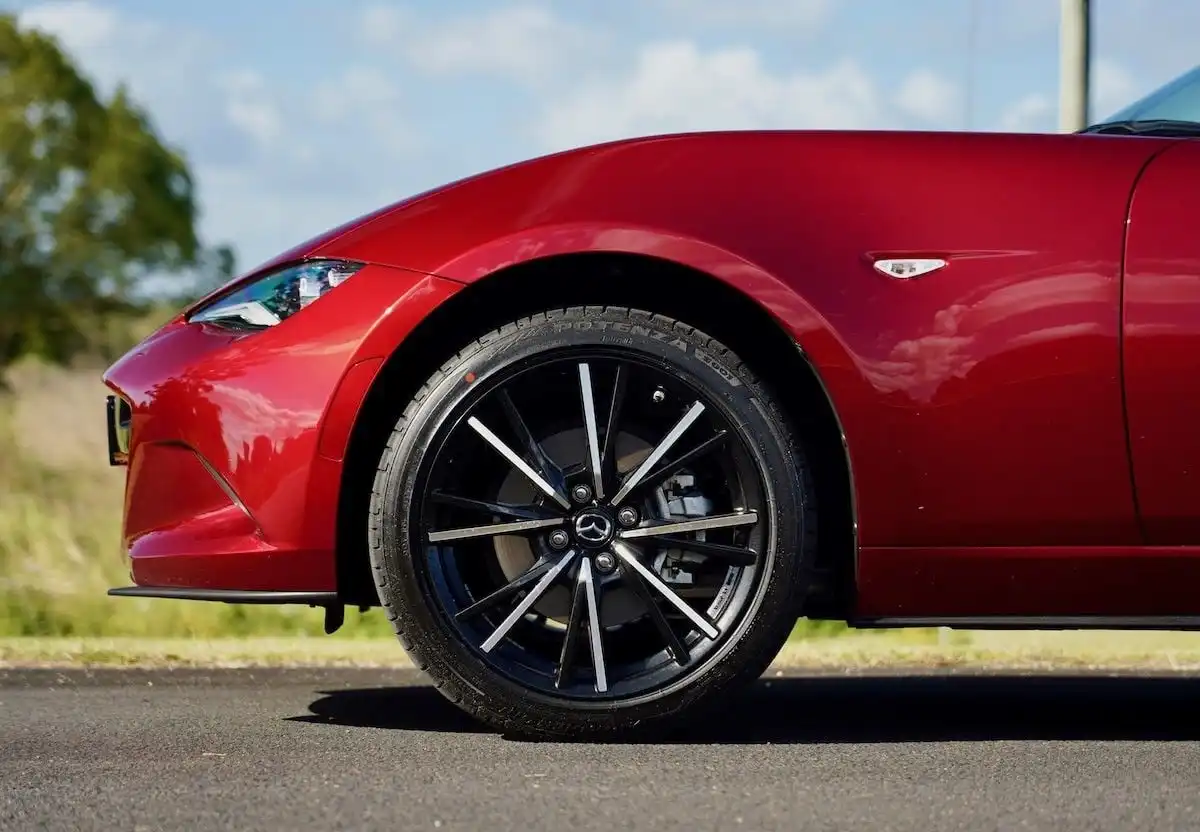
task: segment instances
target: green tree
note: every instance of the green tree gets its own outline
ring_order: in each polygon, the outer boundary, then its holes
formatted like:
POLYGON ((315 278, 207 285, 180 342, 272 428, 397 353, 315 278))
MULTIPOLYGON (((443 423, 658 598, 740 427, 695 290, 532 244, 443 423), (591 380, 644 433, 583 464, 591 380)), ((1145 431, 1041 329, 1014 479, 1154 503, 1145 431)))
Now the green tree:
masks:
POLYGON ((190 274, 192 284, 210 284, 233 271, 232 252, 223 246, 207 252, 197 240, 194 186, 184 155, 163 143, 146 113, 133 102, 123 86, 105 101, 52 38, 32 30, 22 30, 12 14, 0 14, 0 370, 22 355, 35 354, 58 362, 95 347, 98 333, 111 332, 114 319, 144 315, 144 303, 134 290, 149 277, 190 274))

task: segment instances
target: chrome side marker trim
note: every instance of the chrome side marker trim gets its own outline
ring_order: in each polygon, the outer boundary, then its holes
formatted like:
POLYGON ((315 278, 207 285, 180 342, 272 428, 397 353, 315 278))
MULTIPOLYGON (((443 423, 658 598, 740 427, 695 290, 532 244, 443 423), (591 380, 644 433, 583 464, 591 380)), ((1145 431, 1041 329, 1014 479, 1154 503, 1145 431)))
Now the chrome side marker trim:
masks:
POLYGON ((916 259, 880 259, 873 263, 875 269, 885 276, 898 279, 913 279, 943 268, 948 264, 946 260, 938 258, 916 259))

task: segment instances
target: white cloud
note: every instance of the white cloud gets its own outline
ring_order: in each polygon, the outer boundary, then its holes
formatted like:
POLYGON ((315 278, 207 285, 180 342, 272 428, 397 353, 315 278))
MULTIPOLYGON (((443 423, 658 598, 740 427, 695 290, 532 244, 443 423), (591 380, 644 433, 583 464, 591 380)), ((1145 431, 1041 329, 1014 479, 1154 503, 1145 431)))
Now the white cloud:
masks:
POLYGON ((365 42, 377 45, 391 45, 404 38, 417 23, 416 19, 407 9, 391 4, 378 3, 363 8, 359 14, 358 27, 360 35, 365 42))
POLYGON ((688 20, 725 26, 795 26, 801 28, 816 28, 830 17, 834 6, 833 0, 662 0, 667 9, 686 16, 688 20))
POLYGON ((1107 58, 1097 58, 1093 64, 1091 81, 1093 119, 1104 118, 1132 103, 1143 93, 1149 91, 1140 89, 1137 81, 1129 70, 1115 61, 1107 58))
POLYGON ((351 118, 359 130, 364 126, 383 152, 389 157, 410 154, 421 145, 420 138, 412 127, 400 89, 392 77, 375 67, 363 65, 352 65, 340 74, 317 84, 313 92, 313 118, 344 129, 351 118))
MULTIPOLYGON (((20 16, 20 24, 56 35, 65 47, 73 51, 82 51, 104 46, 110 42, 118 26, 116 15, 112 10, 96 6, 86 0, 71 0, 67 2, 48 2, 22 12, 20 16)), ((153 34, 153 27, 144 24, 140 28, 145 34, 153 34)))
POLYGON ((383 5, 370 6, 362 12, 361 28, 364 41, 376 45, 399 46, 404 56, 418 68, 430 74, 496 74, 527 82, 542 80, 553 74, 567 59, 577 59, 594 46, 596 38, 583 27, 567 22, 541 6, 521 5, 496 8, 483 13, 460 15, 437 21, 419 19, 405 10, 383 5))
POLYGON ((1042 93, 1031 93, 1019 99, 1001 113, 1000 122, 1001 129, 1007 132, 1052 132, 1055 128, 1056 103, 1047 95, 1042 93))
POLYGON ((263 147, 270 147, 280 139, 284 129, 283 116, 276 101, 272 100, 271 93, 266 82, 259 73, 249 70, 243 70, 222 75, 219 79, 219 86, 226 92, 225 114, 231 124, 242 131, 263 147))
POLYGON ((718 129, 867 127, 881 124, 884 110, 870 78, 852 61, 843 61, 819 72, 771 73, 753 48, 733 48, 704 52, 688 40, 654 43, 640 50, 631 70, 622 76, 593 80, 568 93, 550 107, 536 129, 544 145, 558 149, 613 138, 652 133, 718 129))
POLYGON ((953 120, 958 113, 959 101, 959 91, 957 85, 934 72, 927 69, 921 69, 913 72, 905 78, 896 97, 896 105, 906 114, 929 124, 943 125, 953 120))
POLYGON ((1002 0, 993 4, 982 3, 979 10, 981 20, 988 33, 1010 38, 1029 38, 1056 31, 1060 21, 1061 11, 1060 3, 1049 0, 1002 0))
POLYGON ((344 119, 360 107, 392 108, 399 104, 399 90, 389 77, 374 67, 357 65, 350 67, 335 77, 318 83, 314 92, 314 99, 318 108, 317 117, 332 119, 344 119))

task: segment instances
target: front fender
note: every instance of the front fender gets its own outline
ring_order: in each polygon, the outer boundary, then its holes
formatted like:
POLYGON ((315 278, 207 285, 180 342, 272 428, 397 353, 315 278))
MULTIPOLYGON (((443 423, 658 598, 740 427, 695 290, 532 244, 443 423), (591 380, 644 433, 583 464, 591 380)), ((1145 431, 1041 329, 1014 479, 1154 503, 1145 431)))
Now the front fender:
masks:
POLYGON ((613 144, 547 158, 483 176, 333 239, 322 253, 402 266, 470 285, 517 263, 563 254, 604 251, 658 257, 698 270, 735 288, 766 309, 804 351, 824 383, 841 422, 854 471, 860 542, 863 547, 1128 544, 1138 539, 1127 461, 1119 379, 1119 296, 1125 209, 1133 182, 1152 146, 1100 137, 850 133, 749 133, 682 136, 613 144), (869 255, 915 256, 918 252, 947 258, 948 268, 917 280, 892 280, 874 271, 869 255))
POLYGON ((810 356, 824 358, 827 347, 822 342, 823 336, 834 341, 833 348, 844 355, 847 349, 838 342, 835 331, 806 299, 764 268, 720 246, 670 230, 616 223, 564 223, 530 228, 487 242, 460 254, 437 268, 438 276, 467 284, 477 282, 510 267, 570 254, 613 254, 634 255, 658 259, 691 269, 719 280, 762 306, 810 356))

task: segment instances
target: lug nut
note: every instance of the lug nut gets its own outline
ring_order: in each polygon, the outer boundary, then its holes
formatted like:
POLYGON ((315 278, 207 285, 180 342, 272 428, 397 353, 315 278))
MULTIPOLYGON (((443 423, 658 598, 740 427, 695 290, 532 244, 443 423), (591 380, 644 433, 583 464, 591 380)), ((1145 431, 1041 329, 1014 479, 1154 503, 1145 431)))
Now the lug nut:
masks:
POLYGON ((594 562, 596 569, 602 573, 611 573, 616 567, 616 560, 613 555, 607 552, 601 552, 595 556, 594 562))
POLYGON ((578 503, 585 503, 589 501, 593 495, 590 487, 584 484, 576 485, 572 490, 572 498, 578 503))
POLYGON ((565 530, 559 529, 552 532, 549 536, 549 542, 550 546, 556 549, 562 549, 566 547, 570 541, 568 533, 565 530))
POLYGON ((639 517, 637 510, 635 508, 627 506, 620 509, 617 514, 618 523, 622 526, 628 528, 637 524, 639 517))

